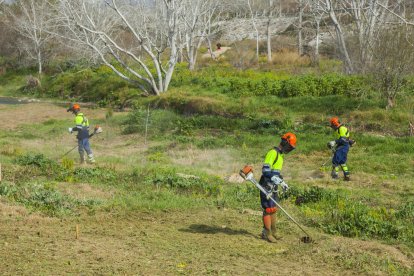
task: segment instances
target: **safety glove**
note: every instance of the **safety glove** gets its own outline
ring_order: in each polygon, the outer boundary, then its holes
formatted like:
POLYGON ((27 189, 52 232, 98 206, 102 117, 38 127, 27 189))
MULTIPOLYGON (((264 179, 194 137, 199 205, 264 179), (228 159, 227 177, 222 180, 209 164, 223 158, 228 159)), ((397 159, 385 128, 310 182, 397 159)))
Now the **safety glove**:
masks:
POLYGON ((275 186, 279 186, 280 185, 283 191, 284 192, 285 192, 289 189, 288 185, 284 182, 283 178, 280 176, 274 175, 276 176, 272 176, 271 180, 272 182, 275 186))
POLYGON ((282 188, 283 192, 287 192, 287 191, 289 188, 288 184, 283 181, 282 182, 281 184, 280 184, 282 188))
POLYGON ((283 182, 283 178, 277 175, 275 175, 271 177, 271 182, 275 185, 279 185, 283 182))
POLYGON ((335 148, 336 144, 336 142, 335 141, 331 141, 327 143, 327 147, 332 150, 335 148))
POLYGON ((68 128, 69 133, 73 134, 71 133, 73 133, 73 129, 72 128, 68 128))

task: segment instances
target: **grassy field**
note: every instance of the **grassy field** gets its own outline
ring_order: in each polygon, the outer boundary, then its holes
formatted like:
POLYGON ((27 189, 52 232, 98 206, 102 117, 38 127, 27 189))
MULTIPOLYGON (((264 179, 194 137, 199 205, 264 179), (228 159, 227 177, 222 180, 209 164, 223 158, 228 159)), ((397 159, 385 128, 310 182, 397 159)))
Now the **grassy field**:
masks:
MULTIPOLYGON (((412 108, 414 100, 410 97, 400 102, 398 109, 386 111, 381 100, 374 97, 364 99, 342 96, 311 97, 307 96, 288 98, 252 96, 235 97, 194 86, 184 86, 158 98, 146 98, 137 102, 135 111, 117 112, 103 108, 83 109, 93 125, 100 124, 105 131, 90 140, 97 159, 97 165, 78 166, 76 149, 62 159, 63 154, 76 145, 75 137, 66 132, 73 119, 64 107, 51 103, 35 103, 20 105, 0 105, 0 128, 0 161, 3 175, 0 185, 0 275, 62 274, 185 275, 268 275, 272 274, 321 275, 365 274, 370 275, 413 275, 414 249, 414 203, 413 138, 408 136, 408 122, 413 120, 412 108), (253 165, 258 179, 265 152, 279 142, 280 133, 290 130, 298 135, 298 148, 286 157, 283 174, 291 189, 281 203, 311 234, 315 243, 307 244, 300 243, 301 231, 283 215, 279 214, 279 243, 270 244, 260 239, 261 213, 257 188, 239 178, 238 171, 246 164, 253 165), (347 124, 358 144, 349 152, 349 164, 352 174, 352 182, 334 181, 329 178, 330 168, 321 166, 330 156, 325 142, 334 139, 326 121, 333 115, 339 115, 347 124), (298 195, 306 200, 300 207, 294 204, 298 195)), ((13 86, 0 88, 7 96, 13 86)))

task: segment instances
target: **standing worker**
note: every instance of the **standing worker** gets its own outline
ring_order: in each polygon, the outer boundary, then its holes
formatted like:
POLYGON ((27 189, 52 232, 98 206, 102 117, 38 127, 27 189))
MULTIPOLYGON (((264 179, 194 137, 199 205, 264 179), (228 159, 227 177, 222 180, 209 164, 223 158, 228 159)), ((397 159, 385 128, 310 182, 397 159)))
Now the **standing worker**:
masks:
POLYGON ((71 134, 73 131, 77 131, 78 146, 78 150, 80 155, 80 163, 83 164, 85 163, 84 151, 86 151, 88 158, 88 163, 96 163, 89 143, 89 122, 83 113, 80 112, 80 105, 76 103, 72 105, 67 110, 67 112, 71 111, 75 116, 74 122, 76 126, 68 129, 71 134))
POLYGON ((282 136, 280 144, 267 152, 262 169, 262 175, 259 182, 264 189, 270 192, 268 196, 261 191, 260 194, 261 206, 263 210, 263 225, 262 238, 270 242, 276 242, 276 216, 277 208, 275 203, 269 198, 272 197, 275 201, 279 200, 277 192, 278 187, 281 186, 284 192, 288 189, 288 185, 284 182, 281 174, 281 170, 283 165, 284 154, 287 154, 296 148, 296 135, 289 132, 282 136))
POLYGON ((328 148, 332 150, 334 153, 332 160, 332 168, 331 177, 334 179, 338 179, 339 167, 340 166, 343 172, 345 181, 350 181, 350 173, 348 168, 346 164, 347 160, 347 156, 350 146, 355 143, 354 141, 349 139, 350 134, 348 128, 339 122, 339 120, 336 116, 330 119, 330 126, 335 132, 336 140, 331 141, 327 143, 328 148))

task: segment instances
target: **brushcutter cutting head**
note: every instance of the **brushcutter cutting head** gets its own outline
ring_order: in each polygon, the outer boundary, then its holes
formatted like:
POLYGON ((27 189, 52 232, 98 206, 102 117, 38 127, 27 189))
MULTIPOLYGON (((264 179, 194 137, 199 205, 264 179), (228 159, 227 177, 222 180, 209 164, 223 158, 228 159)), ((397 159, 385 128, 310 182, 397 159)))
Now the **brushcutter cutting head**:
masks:
POLYGON ((312 243, 313 241, 310 236, 304 236, 302 237, 301 237, 300 241, 304 243, 312 243))
POLYGON ((242 178, 244 179, 248 179, 252 177, 253 175, 253 167, 249 165, 247 165, 242 168, 244 169, 241 169, 239 173, 242 178))

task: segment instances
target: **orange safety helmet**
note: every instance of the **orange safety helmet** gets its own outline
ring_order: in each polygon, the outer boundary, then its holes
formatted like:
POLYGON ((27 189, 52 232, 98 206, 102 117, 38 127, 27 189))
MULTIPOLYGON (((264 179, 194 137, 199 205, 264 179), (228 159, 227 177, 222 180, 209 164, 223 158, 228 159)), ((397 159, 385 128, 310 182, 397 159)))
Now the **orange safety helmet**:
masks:
POLYGON ((297 140, 296 135, 293 133, 289 132, 285 134, 280 138, 282 139, 280 144, 281 148, 281 149, 284 153, 288 153, 294 149, 296 148, 296 144, 297 140))
POLYGON ((72 112, 79 111, 80 109, 80 105, 76 103, 75 104, 71 104, 69 108, 68 107, 67 112, 71 111, 72 112))
POLYGON ((80 110, 80 105, 76 103, 74 105, 73 103, 72 109, 75 110, 80 110))
POLYGON ((340 123, 338 117, 333 117, 330 119, 330 123, 331 127, 339 127, 340 125, 340 123))

